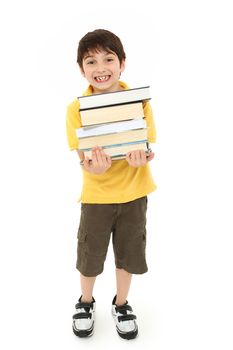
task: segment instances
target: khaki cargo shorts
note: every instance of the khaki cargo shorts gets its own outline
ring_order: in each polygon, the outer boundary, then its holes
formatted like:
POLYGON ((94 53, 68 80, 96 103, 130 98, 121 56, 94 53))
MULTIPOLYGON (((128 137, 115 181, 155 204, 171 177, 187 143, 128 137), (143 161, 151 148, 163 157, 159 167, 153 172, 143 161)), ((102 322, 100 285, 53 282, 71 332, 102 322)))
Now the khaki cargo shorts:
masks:
POLYGON ((148 271, 145 257, 146 239, 146 221, 147 199, 146 196, 130 202, 118 204, 81 204, 81 214, 78 232, 78 238, 77 261, 76 267, 84 276, 91 277, 97 276, 98 274, 102 273, 111 235, 113 245, 115 260, 115 264, 117 268, 122 268, 133 274, 142 274, 148 271))

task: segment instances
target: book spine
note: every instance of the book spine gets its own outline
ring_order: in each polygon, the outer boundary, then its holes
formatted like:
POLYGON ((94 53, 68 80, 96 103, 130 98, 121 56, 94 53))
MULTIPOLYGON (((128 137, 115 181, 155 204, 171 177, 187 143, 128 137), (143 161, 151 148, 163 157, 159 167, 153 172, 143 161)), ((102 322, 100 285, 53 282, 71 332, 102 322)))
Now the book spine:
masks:
POLYGON ((142 101, 150 99, 149 88, 149 86, 145 87, 143 87, 134 89, 130 89, 113 92, 104 93, 100 94, 93 94, 88 96, 84 96, 78 97, 81 109, 93 108, 99 106, 108 106, 125 103, 126 102, 138 101, 142 101), (135 90, 137 90, 140 92, 135 94, 135 90))
MULTIPOLYGON (((126 158, 126 154, 124 153, 125 154, 112 155, 111 158, 113 161, 120 160, 122 160, 126 158)), ((146 156, 147 157, 150 155, 151 151, 151 149, 149 148, 145 150, 146 156)), ((80 161, 80 165, 83 165, 84 163, 84 161, 80 161)))
POLYGON ((118 122, 99 124, 94 126, 90 126, 77 129, 77 136, 80 138, 88 137, 106 134, 114 134, 120 132, 131 130, 141 129, 146 128, 146 121, 143 119, 136 119, 134 120, 126 121, 122 122, 118 122))
MULTIPOLYGON (((130 152, 137 150, 144 150, 145 152, 148 151, 148 142, 143 142, 143 143, 127 145, 128 146, 123 145, 118 147, 105 148, 105 153, 109 155, 110 157, 117 156, 126 156, 127 153, 130 152)), ((86 158, 87 156, 90 160, 92 157, 92 151, 90 150, 84 152, 86 158)))
POLYGON ((112 104, 104 105, 100 105, 91 107, 81 108, 80 107, 79 112, 81 112, 89 110, 105 108, 109 108, 111 107, 123 105, 127 105, 132 104, 145 102, 151 100, 151 98, 146 98, 148 99, 143 99, 137 100, 126 102, 122 102, 122 103, 120 102, 112 104))
MULTIPOLYGON (((146 139, 142 140, 136 141, 121 143, 115 144, 113 144, 102 146, 102 149, 106 149, 110 148, 126 146, 138 144, 143 144, 148 142, 148 140, 146 139)), ((80 151, 87 152, 87 151, 91 151, 93 149, 91 148, 80 148, 80 151)))

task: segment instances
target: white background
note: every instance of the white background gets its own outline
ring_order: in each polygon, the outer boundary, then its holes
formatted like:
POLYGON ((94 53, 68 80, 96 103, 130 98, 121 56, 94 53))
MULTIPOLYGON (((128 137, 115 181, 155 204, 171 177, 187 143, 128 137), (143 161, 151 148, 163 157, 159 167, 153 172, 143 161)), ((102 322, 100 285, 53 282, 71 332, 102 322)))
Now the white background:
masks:
POLYGON ((233 350, 232 254, 233 215, 232 156, 233 81, 232 12, 229 1, 180 1, 103 1, 52 1, 15 1, 1 1, 0 10, 0 80, 1 84, 0 123, 0 177, 1 224, 0 258, 1 280, 0 315, 1 349, 94 349, 123 348, 169 350, 216 349, 233 350), (81 186, 81 175, 76 154, 68 150, 65 131, 66 106, 86 88, 87 84, 79 73, 76 63, 76 50, 79 39, 88 32, 97 28, 104 28, 115 32, 122 40, 127 56, 127 68, 122 77, 132 87, 150 84, 152 91, 152 101, 159 140, 154 148, 157 157, 151 166, 158 188, 149 198, 148 221, 148 273, 133 279, 129 299, 137 315, 140 332, 139 338, 131 342, 122 341, 116 334, 110 312, 111 302, 115 292, 113 255, 110 248, 104 272, 96 281, 97 317, 95 334, 91 339, 81 340, 73 335, 71 327, 73 308, 80 294, 78 273, 75 269, 76 251, 76 235, 79 219, 79 206, 76 202, 81 186))

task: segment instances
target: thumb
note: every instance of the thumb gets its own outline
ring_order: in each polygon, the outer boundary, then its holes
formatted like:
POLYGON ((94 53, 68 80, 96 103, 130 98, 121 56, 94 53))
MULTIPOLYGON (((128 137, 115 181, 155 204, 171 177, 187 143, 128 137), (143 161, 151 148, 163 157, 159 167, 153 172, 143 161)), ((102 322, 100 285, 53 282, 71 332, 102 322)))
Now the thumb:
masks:
POLYGON ((147 158, 147 161, 151 161, 154 157, 155 155, 152 151, 147 158))
POLYGON ((88 169, 90 168, 90 162, 89 157, 86 157, 83 162, 84 167, 88 169))

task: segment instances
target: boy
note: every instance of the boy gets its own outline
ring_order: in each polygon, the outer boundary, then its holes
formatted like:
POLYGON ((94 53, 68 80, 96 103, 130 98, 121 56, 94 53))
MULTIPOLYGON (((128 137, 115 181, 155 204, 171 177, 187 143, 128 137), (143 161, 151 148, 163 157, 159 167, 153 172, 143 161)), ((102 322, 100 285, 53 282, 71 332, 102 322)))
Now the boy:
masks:
MULTIPOLYGON (((81 290, 82 294, 76 306, 76 310, 73 319, 73 332, 80 337, 86 337, 93 334, 94 326, 95 301, 93 297, 93 290, 96 276, 102 273, 111 233, 112 237, 116 268, 116 294, 112 303, 112 312, 118 334, 125 339, 134 339, 138 333, 136 318, 131 307, 127 301, 132 275, 145 273, 147 269, 145 257, 147 195, 156 189, 150 171, 148 162, 154 158, 153 152, 147 158, 145 152, 140 150, 128 153, 126 159, 112 161, 110 157, 104 153, 103 149, 97 146, 92 149, 92 160, 90 161, 79 149, 76 129, 82 126, 79 111, 79 102, 77 98, 67 107, 67 134, 70 150, 77 150, 82 165, 83 175, 83 185, 81 197, 81 214, 78 235, 77 269, 80 273, 81 290)), ((84 95, 88 95, 123 90, 129 87, 118 79, 125 68, 125 53, 120 39, 114 34, 106 30, 98 29, 85 35, 79 42, 77 61, 82 75, 88 80, 89 86, 84 95)), ((148 129, 148 142, 155 142, 155 130, 150 103, 146 101, 143 106, 148 129)))

